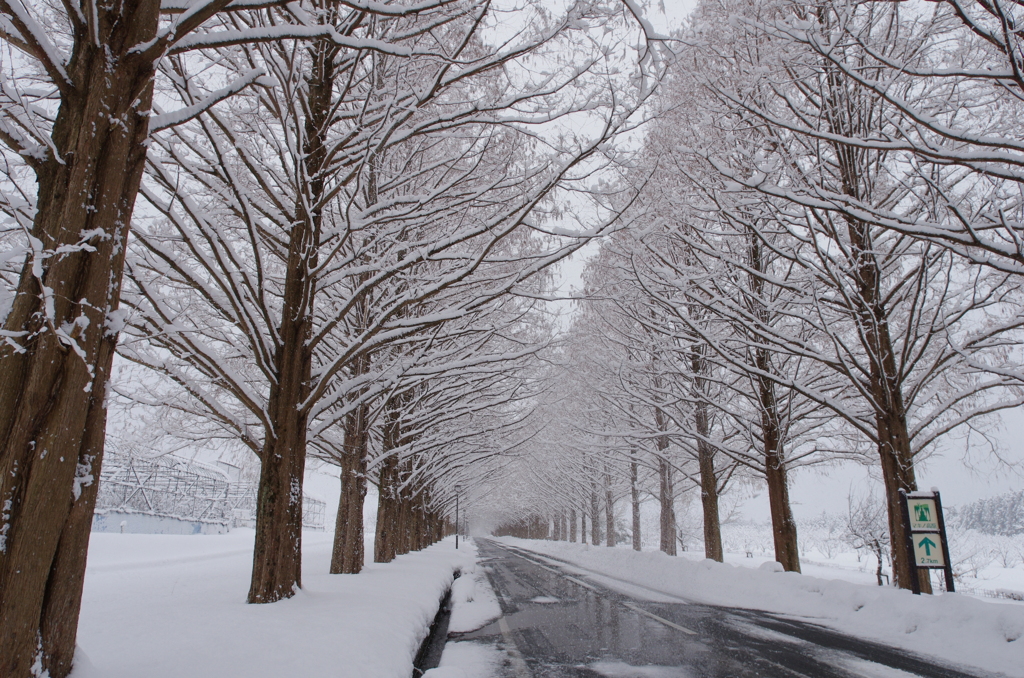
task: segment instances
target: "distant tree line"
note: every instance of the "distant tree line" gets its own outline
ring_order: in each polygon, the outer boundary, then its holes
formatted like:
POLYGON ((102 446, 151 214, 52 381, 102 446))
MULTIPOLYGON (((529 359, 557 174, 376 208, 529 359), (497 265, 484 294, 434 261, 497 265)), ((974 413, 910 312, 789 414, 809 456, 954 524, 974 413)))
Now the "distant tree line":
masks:
POLYGON ((1024 534, 1024 490, 1002 494, 948 509, 949 516, 948 520, 963 529, 970 529, 991 535, 1014 536, 1024 534))

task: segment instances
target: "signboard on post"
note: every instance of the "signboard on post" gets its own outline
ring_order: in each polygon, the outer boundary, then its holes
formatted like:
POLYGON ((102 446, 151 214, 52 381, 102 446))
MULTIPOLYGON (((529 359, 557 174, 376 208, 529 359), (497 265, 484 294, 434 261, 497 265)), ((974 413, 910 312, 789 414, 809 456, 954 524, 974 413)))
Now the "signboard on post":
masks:
MULTIPOLYGON (((953 578, 939 492, 934 489, 930 492, 914 492, 910 493, 900 490, 904 528, 907 540, 906 546, 912 563, 918 568, 945 570, 946 590, 953 593, 955 589, 953 578)), ((920 594, 917 578, 913 577, 912 589, 915 594, 920 594)))

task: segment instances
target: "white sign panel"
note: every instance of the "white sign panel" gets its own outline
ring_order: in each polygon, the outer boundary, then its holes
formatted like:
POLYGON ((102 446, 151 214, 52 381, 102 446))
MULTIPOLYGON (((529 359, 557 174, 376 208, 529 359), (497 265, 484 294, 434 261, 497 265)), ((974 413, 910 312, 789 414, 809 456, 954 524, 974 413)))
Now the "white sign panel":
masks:
POLYGON ((924 498, 908 497, 908 506, 910 515, 911 527, 911 531, 915 532, 922 531, 939 531, 937 511, 935 500, 932 498, 924 498))
POLYGON ((941 536, 937 533, 917 533, 912 535, 913 541, 916 565, 919 567, 944 567, 945 565, 941 541, 941 536))

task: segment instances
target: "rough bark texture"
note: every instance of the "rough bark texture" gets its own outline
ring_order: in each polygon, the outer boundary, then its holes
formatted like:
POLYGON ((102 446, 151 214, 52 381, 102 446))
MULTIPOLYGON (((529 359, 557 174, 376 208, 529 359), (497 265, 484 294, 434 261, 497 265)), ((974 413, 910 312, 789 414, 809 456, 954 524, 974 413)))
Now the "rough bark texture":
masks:
POLYGON ((576 513, 575 509, 570 509, 569 514, 569 539, 570 543, 575 543, 577 540, 577 522, 576 513))
POLYGON ((581 527, 580 540, 582 544, 587 544, 587 509, 585 506, 581 511, 581 527))
POLYGON ((658 469, 659 473, 660 529, 660 542, 659 547, 661 551, 669 555, 676 555, 677 551, 676 536, 676 522, 674 508, 674 492, 671 466, 664 459, 659 459, 658 469))
POLYGON ((257 498, 256 533, 250 589, 247 599, 249 603, 268 603, 292 596, 301 585, 302 490, 305 458, 306 416, 293 406, 287 407, 297 392, 304 393, 309 383, 297 373, 303 368, 297 365, 295 370, 288 369, 281 372, 290 376, 289 381, 271 388, 293 392, 272 395, 270 413, 276 436, 267 441, 263 451, 257 498))
MULTIPOLYGON (((758 348, 753 356, 758 375, 757 381, 766 477, 772 523, 776 561, 782 564, 785 571, 800 572, 796 522, 793 517, 788 492, 787 470, 783 447, 782 434, 774 383, 769 376, 773 371, 770 351, 764 348, 758 348)), ((755 314, 763 325, 769 325, 771 318, 763 299, 766 265, 761 240, 755 232, 750 235, 750 267, 752 271, 749 279, 755 314)))
POLYGON ((903 546, 906 542, 907 537, 901 517, 900 489, 910 492, 917 491, 917 485, 905 418, 895 415, 885 416, 877 416, 879 432, 879 449, 887 502, 890 537, 892 546, 894 572, 897 585, 901 588, 912 589, 911 577, 917 575, 920 592, 928 594, 932 593, 929 570, 917 570, 903 546))
POLYGON ((785 571, 800 572, 800 566, 797 539, 797 529, 789 501, 787 473, 785 464, 777 447, 768 447, 773 443, 766 436, 765 445, 765 473, 767 482, 776 560, 781 563, 785 571))
POLYGON ((702 346, 691 352, 691 366, 694 377, 693 387, 695 396, 694 421, 697 437, 696 442, 703 514, 703 529, 706 557, 722 563, 724 558, 720 523, 718 478, 715 466, 715 450, 709 442, 711 434, 711 423, 709 407, 705 399, 707 365, 702 346))
POLYGON ((399 497, 398 518, 395 528, 395 555, 400 555, 410 552, 411 544, 414 515, 413 498, 410 479, 412 474, 412 460, 405 460, 399 467, 399 497))
POLYGON ((361 571, 364 560, 363 527, 363 508, 366 491, 366 473, 368 428, 367 424, 368 406, 360 405, 346 418, 341 469, 341 495, 337 514, 330 572, 334 574, 353 574, 361 571))
MULTIPOLYGON (((660 515, 660 551, 673 556, 677 554, 677 537, 676 520, 674 508, 674 491, 672 475, 672 467, 664 456, 667 452, 669 445, 668 436, 659 436, 656 440, 656 446, 659 452, 658 463, 660 515)), ((655 420, 660 430, 664 430, 667 425, 667 418, 661 410, 655 408, 655 420)))
POLYGON ((374 549, 374 562, 381 563, 391 562, 396 555, 396 530, 398 526, 400 507, 398 495, 398 461, 393 457, 386 457, 381 464, 379 474, 379 494, 374 549))
POLYGON ((605 528, 606 546, 611 547, 615 546, 614 496, 612 490, 610 471, 606 464, 604 477, 605 483, 605 508, 606 524, 605 528))
POLYGON ((30 160, 38 179, 38 207, 31 235, 46 252, 66 247, 62 254, 26 262, 4 328, 25 350, 4 343, 0 350, 0 573, 0 676, 28 677, 37 657, 51 678, 62 678, 71 672, 88 541, 102 457, 106 413, 104 400, 117 336, 106 325, 107 314, 118 307, 127 234, 143 168, 153 85, 153 63, 130 48, 155 36, 159 3, 146 1, 98 7, 95 37, 78 30, 52 135, 56 156, 30 160))
POLYGON ((715 473, 713 452, 707 444, 702 441, 698 441, 698 459, 701 487, 701 498, 703 513, 703 529, 706 557, 723 563, 723 551, 720 522, 718 496, 717 477, 715 473))
POLYGON ((635 551, 642 551, 642 541, 640 511, 640 493, 638 479, 638 465, 636 461, 630 463, 630 488, 632 520, 632 546, 635 551))
POLYGON ((600 505, 596 482, 591 482, 590 507, 591 531, 591 543, 598 546, 601 542, 600 511, 600 505))
POLYGON ((272 427, 261 456, 261 470, 257 496, 256 534, 250 590, 248 596, 248 603, 268 603, 292 596, 301 583, 302 490, 306 452, 307 416, 301 405, 309 395, 312 361, 308 340, 312 332, 310 282, 308 270, 316 237, 314 225, 309 219, 298 220, 291 234, 280 325, 280 342, 274 359, 279 378, 271 387, 268 403, 268 414, 272 427))
MULTIPOLYGON (((386 413, 382 428, 382 459, 379 470, 378 505, 374 549, 374 562, 383 563, 392 561, 396 555, 396 546, 401 515, 400 477, 399 460, 393 451, 401 445, 401 407, 406 400, 406 396, 397 395, 384 406, 386 413)), ((459 526, 456 515, 455 528, 459 526)))

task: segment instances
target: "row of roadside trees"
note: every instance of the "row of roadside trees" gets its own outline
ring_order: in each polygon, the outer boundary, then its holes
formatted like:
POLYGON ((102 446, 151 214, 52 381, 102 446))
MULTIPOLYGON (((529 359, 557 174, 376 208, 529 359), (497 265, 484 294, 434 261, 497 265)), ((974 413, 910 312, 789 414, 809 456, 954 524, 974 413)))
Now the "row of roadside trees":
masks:
POLYGON ((499 3, 458 0, 363 2, 359 0, 130 0, 113 4, 0 0, 0 141, 3 145, 0 321, 0 677, 58 676, 71 671, 87 549, 112 395, 153 411, 167 433, 183 440, 216 439, 259 459, 256 549, 248 602, 267 603, 291 596, 301 584, 301 499, 305 463, 310 455, 341 467, 342 486, 332 572, 358 572, 363 562, 362 507, 369 481, 381 488, 375 559, 384 561, 441 537, 452 514, 453 483, 514 442, 546 324, 538 315, 548 267, 615 225, 620 209, 605 210, 582 232, 552 209, 555 199, 607 167, 606 155, 661 79, 660 47, 633 3, 499 3), (116 352, 126 368, 127 379, 111 380, 116 352))
MULTIPOLYGON (((987 445, 991 414, 1024 404, 1021 379, 1022 149, 1019 142, 1024 111, 1021 5, 1004 1, 911 3, 708 0, 699 4, 680 40, 676 64, 662 90, 642 149, 629 165, 633 184, 646 183, 628 213, 631 226, 605 240, 586 266, 584 295, 558 357, 564 385, 548 401, 562 427, 537 443, 529 474, 560 479, 541 489, 521 510, 537 507, 558 538, 572 538, 578 511, 596 528, 601 504, 610 524, 615 498, 630 497, 634 526, 639 525, 640 502, 650 495, 660 504, 661 550, 676 553, 675 497, 693 487, 700 494, 706 557, 722 561, 720 496, 739 481, 768 489, 776 559, 788 570, 800 571, 797 533, 788 495, 789 476, 802 466, 855 461, 879 468, 889 542, 904 544, 899 492, 918 490, 916 464, 953 435, 964 434, 987 445)), ((896 584, 908 589, 915 572, 902 547, 893 549, 896 584)), ((927 575, 920 574, 922 590, 931 591, 927 575)))

